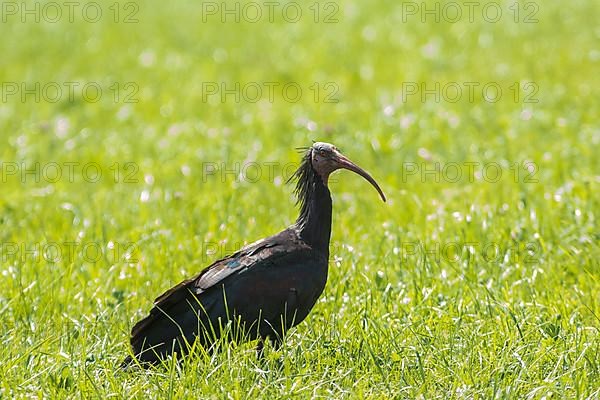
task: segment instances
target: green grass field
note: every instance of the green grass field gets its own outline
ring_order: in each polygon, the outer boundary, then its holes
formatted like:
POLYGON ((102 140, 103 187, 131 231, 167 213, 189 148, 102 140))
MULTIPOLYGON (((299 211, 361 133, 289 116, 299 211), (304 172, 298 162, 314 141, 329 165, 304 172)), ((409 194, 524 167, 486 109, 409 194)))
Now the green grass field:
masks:
POLYGON ((71 9, 62 2, 2 2, 0 52, 0 173, 0 398, 191 398, 600 399, 600 24, 599 1, 476 2, 471 10, 463 3, 436 2, 356 1, 274 3, 271 16, 266 3, 228 3, 228 15, 221 2, 75 2, 71 9), (308 319, 291 332, 280 350, 267 349, 265 360, 257 361, 253 343, 225 347, 223 351, 150 371, 122 372, 117 366, 128 351, 128 333, 160 293, 244 244, 279 231, 296 219, 292 187, 284 182, 301 158, 296 149, 314 140, 332 142, 379 181, 389 200, 383 204, 369 184, 349 172, 338 172, 331 184, 334 206, 329 282, 308 319))

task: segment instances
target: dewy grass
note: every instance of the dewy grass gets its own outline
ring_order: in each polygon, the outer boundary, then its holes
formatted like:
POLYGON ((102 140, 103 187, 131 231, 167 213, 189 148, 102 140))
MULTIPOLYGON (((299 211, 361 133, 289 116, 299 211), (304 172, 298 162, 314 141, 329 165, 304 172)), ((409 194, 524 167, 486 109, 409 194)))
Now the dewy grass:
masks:
POLYGON ((66 8, 56 22, 53 6, 4 2, 1 18, 0 107, 0 398, 248 398, 597 399, 600 395, 600 231, 600 181, 598 1, 481 3, 470 14, 464 4, 459 19, 447 2, 361 2, 297 3, 303 12, 296 23, 292 7, 277 6, 270 21, 266 7, 259 21, 240 2, 240 17, 222 15, 221 3, 181 1, 167 3, 99 3, 76 6, 71 22, 66 8), (147 371, 120 371, 119 364, 127 354, 130 327, 148 312, 155 296, 244 244, 279 231, 296 219, 292 188, 284 183, 299 162, 295 147, 310 146, 313 140, 334 143, 374 175, 389 198, 385 206, 353 174, 340 172, 332 176, 333 218, 329 279, 325 291, 308 318, 288 334, 281 349, 266 346, 264 360, 256 360, 256 343, 220 345, 217 352, 194 351, 190 358, 147 371), (98 21, 90 7, 102 8, 98 21), (40 16, 24 14, 23 6, 40 16))

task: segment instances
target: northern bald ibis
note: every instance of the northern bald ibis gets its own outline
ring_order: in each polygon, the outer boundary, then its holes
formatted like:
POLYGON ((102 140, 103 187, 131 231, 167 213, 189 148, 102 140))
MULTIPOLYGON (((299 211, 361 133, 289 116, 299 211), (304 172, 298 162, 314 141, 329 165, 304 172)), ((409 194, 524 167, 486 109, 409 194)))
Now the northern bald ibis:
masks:
POLYGON ((193 278, 183 281, 157 298, 149 315, 133 326, 130 339, 132 354, 123 363, 124 367, 134 364, 133 356, 144 367, 157 363, 176 352, 181 356, 187 354, 194 343, 209 350, 224 332, 229 332, 227 339, 259 340, 258 351, 261 356, 264 342, 269 339, 276 349, 282 342, 285 332, 305 319, 324 289, 327 280, 332 211, 332 203, 328 186, 328 179, 331 173, 339 169, 347 169, 360 175, 373 185, 385 202, 385 196, 378 184, 368 173, 344 156, 332 144, 317 142, 306 150, 300 166, 291 178, 297 181, 295 189, 300 213, 295 223, 279 233, 246 246, 237 252, 210 265, 193 278), (224 329, 229 324, 230 330, 224 329))

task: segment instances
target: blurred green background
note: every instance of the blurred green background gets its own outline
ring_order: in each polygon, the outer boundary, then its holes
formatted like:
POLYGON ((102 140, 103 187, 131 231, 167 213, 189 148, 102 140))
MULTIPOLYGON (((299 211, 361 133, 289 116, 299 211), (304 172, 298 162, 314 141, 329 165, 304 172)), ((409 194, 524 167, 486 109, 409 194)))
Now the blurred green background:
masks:
POLYGON ((597 398, 600 365, 599 208, 600 92, 600 3, 592 1, 406 2, 393 1, 275 2, 175 2, 2 2, 0 30, 0 167, 0 251, 0 397, 269 398, 597 398), (300 158, 296 147, 309 146, 312 140, 332 142, 377 179, 390 200, 384 205, 366 183, 348 173, 338 173, 331 185, 334 207, 330 277, 326 291, 308 319, 293 331, 282 350, 271 352, 266 362, 257 361, 251 345, 232 348, 183 367, 173 362, 167 370, 123 374, 115 368, 126 353, 129 327, 149 310, 153 297, 242 245, 278 231, 296 219, 291 188, 283 183, 300 158), (460 179, 447 168, 459 166, 460 179))

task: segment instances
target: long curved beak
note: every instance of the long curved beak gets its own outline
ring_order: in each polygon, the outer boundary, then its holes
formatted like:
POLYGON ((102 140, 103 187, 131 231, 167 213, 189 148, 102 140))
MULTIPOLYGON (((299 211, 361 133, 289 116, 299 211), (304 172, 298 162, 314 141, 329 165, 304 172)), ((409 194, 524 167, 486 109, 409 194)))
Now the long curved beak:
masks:
POLYGON ((384 202, 386 202, 386 198, 382 190, 373 177, 342 154, 337 151, 336 157, 336 161, 340 167, 354 172, 361 176, 369 182, 378 192, 384 202))

